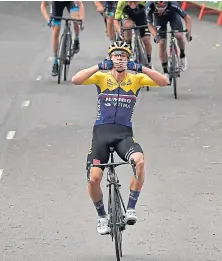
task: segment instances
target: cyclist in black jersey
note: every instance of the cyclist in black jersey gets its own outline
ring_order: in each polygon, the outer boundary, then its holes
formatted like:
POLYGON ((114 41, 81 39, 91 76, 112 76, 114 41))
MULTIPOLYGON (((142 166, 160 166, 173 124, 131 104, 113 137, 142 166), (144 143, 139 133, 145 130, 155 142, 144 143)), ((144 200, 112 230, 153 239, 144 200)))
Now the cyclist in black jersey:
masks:
POLYGON ((107 35, 112 43, 113 43, 115 39, 115 35, 114 24, 113 25, 114 20, 114 16, 117 4, 118 1, 94 1, 94 3, 97 9, 97 11, 103 15, 105 20, 106 26, 106 31, 107 35))
MULTIPOLYGON (((89 68, 79 71, 72 78, 72 82, 77 85, 85 85, 96 84, 98 95, 98 109, 96 121, 93 130, 92 144, 87 158, 87 162, 92 163, 107 163, 109 159, 109 147, 112 146, 123 160, 127 161, 133 158, 136 163, 138 174, 138 181, 133 176, 130 186, 130 192, 126 215, 126 223, 136 222, 137 218, 135 208, 144 180, 145 173, 143 152, 141 146, 137 143, 133 137, 132 122, 132 117, 136 102, 137 97, 140 90, 143 86, 165 86, 169 83, 166 77, 155 71, 129 60, 132 53, 131 47, 125 42, 119 41, 110 46, 108 53, 109 59, 89 68), (128 72, 127 69, 139 73, 133 74, 128 72), (103 71, 108 69, 108 72, 103 71)), ((99 168, 91 168, 90 179, 88 186, 89 193, 98 213, 99 218, 97 227, 97 231, 102 235, 110 233, 110 229, 108 225, 108 218, 104 206, 102 196, 102 191, 100 186, 103 170, 99 168)))
MULTIPOLYGON (((120 39, 123 39, 123 36, 121 34, 121 24, 125 29, 128 28, 132 27, 135 25, 139 26, 141 25, 145 25, 147 24, 146 20, 146 16, 145 9, 146 1, 119 1, 116 10, 114 23, 115 27, 120 39)), ((152 45, 151 42, 150 33, 147 26, 146 28, 140 28, 140 35, 143 41, 146 50, 149 67, 150 68, 152 67, 151 62, 152 45)), ((124 34, 124 38, 126 42, 131 43, 131 31, 125 31, 124 34)))
MULTIPOLYGON (((66 7, 72 18, 77 19, 82 19, 83 22, 84 20, 85 13, 84 6, 82 2, 83 1, 50 1, 52 2, 46 1, 42 1, 41 4, 41 11, 43 15, 43 16, 47 22, 48 26, 52 27, 52 47, 54 55, 54 58, 52 72, 52 76, 57 76, 58 74, 58 56, 59 36, 60 32, 61 20, 57 19, 53 19, 51 22, 50 15, 61 17, 63 16, 63 12, 65 8, 66 7), (48 13, 47 8, 47 7, 50 3, 50 14, 48 13)), ((80 28, 78 24, 74 23, 75 38, 74 41, 73 49, 74 53, 80 52, 79 51, 80 47, 79 38, 80 28)), ((82 25, 81 29, 82 31, 84 27, 82 25)))
MULTIPOLYGON (((179 4, 175 1, 148 1, 146 6, 146 10, 147 20, 148 26, 151 33, 155 38, 155 40, 159 45, 159 54, 163 69, 164 73, 168 75, 168 70, 167 51, 166 46, 167 48, 167 40, 166 42, 167 35, 165 31, 167 30, 167 23, 169 22, 172 29, 177 30, 183 30, 183 26, 181 18, 184 18, 188 32, 186 35, 188 41, 191 41, 192 37, 191 36, 191 19, 189 15, 184 11, 180 8, 179 4), (157 37, 157 32, 156 27, 160 27, 160 31, 159 35, 161 38, 157 37)), ((176 36, 177 42, 180 49, 180 64, 182 71, 186 71, 188 66, 187 65, 187 60, 185 54, 185 38, 183 33, 177 33, 176 36)))

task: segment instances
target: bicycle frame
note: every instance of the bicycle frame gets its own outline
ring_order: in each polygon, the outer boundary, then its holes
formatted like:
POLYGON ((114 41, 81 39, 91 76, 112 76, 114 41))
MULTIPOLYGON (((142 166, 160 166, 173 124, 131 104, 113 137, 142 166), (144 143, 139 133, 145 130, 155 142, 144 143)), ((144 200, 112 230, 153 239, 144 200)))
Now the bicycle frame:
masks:
POLYGON ((89 162, 87 162, 87 177, 88 183, 90 180, 90 169, 93 167, 103 167, 108 168, 107 175, 107 183, 108 181, 107 187, 109 188, 109 192, 110 194, 110 189, 113 184, 120 199, 125 212, 126 212, 126 210, 119 188, 120 190, 121 185, 119 182, 118 176, 117 175, 115 171, 115 168, 122 165, 131 165, 134 175, 135 178, 138 179, 135 160, 131 159, 130 162, 114 162, 114 157, 113 152, 114 154, 114 148, 110 148, 110 152, 111 158, 110 163, 104 164, 92 164, 89 162))
POLYGON ((53 18, 54 19, 63 20, 65 21, 65 27, 60 38, 59 51, 58 59, 59 61, 58 83, 60 85, 63 69, 64 66, 64 81, 68 80, 67 79, 70 62, 73 56, 73 54, 71 50, 72 42, 71 22, 71 21, 80 24, 82 24, 82 20, 79 19, 67 18, 55 16, 51 16, 51 22, 53 18))
MULTIPOLYGON (((122 206, 125 214, 126 210, 126 208, 122 197, 120 192, 121 184, 120 185, 119 180, 117 174, 116 174, 114 165, 112 165, 108 168, 107 175, 107 186, 109 189, 109 200, 111 197, 111 187, 113 184, 117 194, 117 196, 120 200, 120 203, 122 206)), ((114 156, 112 151, 111 154, 111 163, 114 163, 114 156)), ((108 204, 110 203, 109 201, 108 204)), ((113 239, 113 234, 112 237, 113 239)))
MULTIPOLYGON (((141 26, 134 26, 130 28, 125 28, 127 29, 122 28, 122 31, 126 31, 131 30, 132 32, 131 44, 133 53, 134 55, 133 60, 141 63, 140 58, 140 53, 143 53, 144 59, 147 59, 146 56, 145 48, 142 40, 140 34, 139 29, 147 27, 147 25, 143 25, 141 26), (141 50, 138 49, 140 48, 141 50)), ((148 64, 148 61, 145 62, 148 64)), ((143 65, 146 66, 146 64, 143 65)))
POLYGON ((169 75, 170 85, 173 83, 174 96, 176 100, 177 98, 177 78, 180 77, 180 71, 181 69, 179 60, 178 49, 176 41, 176 33, 188 32, 186 31, 188 30, 178 30, 164 31, 160 31, 161 27, 159 26, 155 29, 157 29, 157 34, 161 33, 159 32, 171 34, 169 52, 168 57, 168 61, 169 75))
MULTIPOLYGON (((177 61, 179 61, 178 52, 178 48, 176 42, 175 32, 173 30, 171 33, 171 36, 169 48, 169 52, 168 57, 171 57, 171 61, 172 59, 172 55, 175 55, 177 57, 177 61), (175 53, 173 52, 175 51, 175 53), (174 51, 173 50, 174 48, 174 51)), ((172 68, 172 66, 170 66, 170 69, 169 74, 172 75, 176 75, 176 77, 179 77, 180 75, 180 67, 178 62, 175 67, 176 68, 172 68)))
POLYGON ((120 190, 121 185, 120 185, 118 177, 115 171, 115 167, 126 164, 130 164, 132 167, 135 176, 137 179, 136 164, 132 158, 129 163, 125 162, 115 163, 114 160, 114 148, 110 148, 111 162, 106 164, 90 164, 90 162, 87 163, 87 174, 88 182, 90 179, 90 167, 104 167, 108 168, 107 176, 107 180, 108 184, 107 185, 109 193, 108 200, 108 214, 110 215, 109 219, 110 233, 112 239, 115 243, 116 255, 117 261, 120 261, 120 257, 122 257, 122 231, 125 230, 125 217, 126 209, 121 195, 120 190))

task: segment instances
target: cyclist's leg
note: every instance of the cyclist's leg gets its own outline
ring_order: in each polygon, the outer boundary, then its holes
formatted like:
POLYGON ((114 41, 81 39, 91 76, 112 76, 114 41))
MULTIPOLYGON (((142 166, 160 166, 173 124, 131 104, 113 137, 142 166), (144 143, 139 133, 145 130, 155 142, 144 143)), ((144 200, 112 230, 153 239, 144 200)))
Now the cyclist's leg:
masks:
MULTIPOLYGON (((105 234, 109 233, 110 229, 108 226, 108 220, 103 201, 103 195, 100 184, 102 179, 103 171, 103 169, 95 167, 93 167, 90 171, 90 178, 88 184, 88 191, 91 198, 97 211, 99 218, 97 229, 100 234, 105 234)), ((109 149, 103 135, 102 131, 100 131, 100 126, 94 126, 93 133, 92 143, 87 158, 87 163, 95 163, 93 164, 107 163, 109 159, 109 149)))
MULTIPOLYGON (((73 23, 75 35, 74 43, 73 48, 74 53, 78 53, 80 49, 80 43, 79 39, 80 31, 80 27, 77 23, 73 23)), ((70 13, 71 18, 76 19, 81 19, 79 12, 79 8, 75 3, 75 1, 70 1, 67 7, 67 8, 70 13)))
MULTIPOLYGON (((180 49, 180 57, 181 67, 182 71, 186 71, 188 66, 187 63, 187 61, 185 55, 185 38, 184 33, 180 32, 182 33, 177 33, 176 36, 177 42, 180 49)), ((173 30, 183 30, 183 24, 180 16, 178 15, 180 14, 175 13, 175 14, 171 16, 170 21, 170 25, 172 29, 173 30)))
MULTIPOLYGON (((151 63, 152 47, 150 33, 148 27, 148 26, 145 28, 140 28, 140 35, 143 41, 146 51, 148 61, 150 69, 151 67, 151 63)), ((145 15, 143 18, 143 13, 141 13, 141 17, 138 17, 138 19, 134 21, 137 26, 141 25, 145 25, 147 24, 145 15)))
POLYGON ((114 23, 114 18, 116 7, 114 2, 110 1, 106 1, 105 5, 106 15, 106 22, 107 30, 107 34, 112 44, 115 40, 115 36, 114 23))
POLYGON ((130 183, 130 191, 128 205, 127 204, 126 223, 131 222, 135 223, 137 220, 135 209, 144 181, 145 177, 144 158, 143 151, 141 147, 138 143, 136 143, 133 137, 129 136, 128 137, 119 142, 115 147, 116 151, 121 158, 126 161, 128 161, 132 158, 135 160, 136 164, 138 179, 137 179, 133 176, 130 183))
MULTIPOLYGON (((134 26, 134 22, 131 19, 127 14, 124 14, 122 21, 123 28, 125 29, 130 28, 134 26)), ((128 30, 124 32, 124 38, 127 43, 131 45, 132 34, 130 30, 128 30)))
POLYGON ((105 7, 106 1, 94 1, 95 7, 96 5, 97 10, 100 14, 101 15, 102 15, 104 21, 105 27, 105 31, 107 36, 108 36, 107 33, 107 24, 105 12, 106 5, 105 7))
MULTIPOLYGON (((58 54, 59 40, 60 28, 61 24, 61 20, 55 19, 53 20, 52 29, 52 46, 54 58, 52 72, 52 76, 56 76, 58 73, 58 54)), ((64 3, 62 2, 53 1, 51 5, 51 11, 50 11, 53 16, 57 16, 62 17, 63 12, 64 8, 64 3)))
POLYGON ((164 19, 162 20, 157 17, 155 17, 155 26, 159 26, 161 27, 160 31, 160 35, 159 50, 159 56, 162 66, 164 74, 168 74, 168 63, 167 46, 167 34, 161 31, 166 31, 167 29, 167 24, 168 20, 166 19, 164 19))

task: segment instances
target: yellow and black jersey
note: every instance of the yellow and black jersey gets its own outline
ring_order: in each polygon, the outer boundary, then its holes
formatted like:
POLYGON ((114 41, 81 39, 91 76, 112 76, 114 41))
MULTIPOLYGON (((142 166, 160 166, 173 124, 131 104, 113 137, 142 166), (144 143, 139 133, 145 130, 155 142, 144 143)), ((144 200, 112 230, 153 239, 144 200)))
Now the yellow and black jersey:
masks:
POLYGON ((97 117, 95 125, 111 123, 124 125, 127 126, 132 127, 132 117, 137 98, 141 87, 146 86, 157 87, 158 85, 151 79, 143 73, 134 74, 128 73, 122 82, 120 83, 117 82, 110 72, 97 72, 84 82, 82 85, 88 85, 95 84, 97 88, 98 94, 98 106, 97 117))

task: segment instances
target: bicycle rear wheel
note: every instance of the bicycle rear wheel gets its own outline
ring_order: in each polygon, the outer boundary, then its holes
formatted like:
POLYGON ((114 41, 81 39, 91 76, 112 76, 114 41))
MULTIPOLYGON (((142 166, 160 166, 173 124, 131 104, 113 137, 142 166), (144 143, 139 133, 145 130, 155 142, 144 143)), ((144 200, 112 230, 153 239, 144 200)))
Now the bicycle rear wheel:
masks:
POLYGON ((120 261, 120 259, 122 256, 122 236, 121 225, 122 223, 120 215, 121 208, 116 189, 114 185, 111 185, 111 212, 112 210, 111 216, 111 220, 113 232, 113 235, 115 243, 116 257, 117 261, 120 261))
POLYGON ((68 33, 66 36, 66 46, 65 44, 66 50, 65 60, 64 69, 64 81, 66 81, 68 77, 69 68, 71 61, 71 56, 72 48, 71 50, 72 46, 71 47, 72 43, 72 39, 71 34, 68 33))
POLYGON ((58 74, 58 84, 60 84, 62 75, 63 68, 66 54, 66 35, 64 34, 62 34, 60 42, 59 56, 58 61, 59 59, 58 74))

